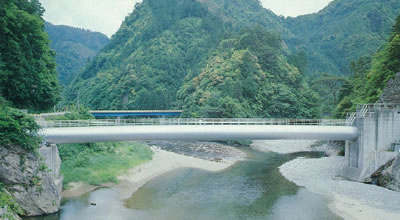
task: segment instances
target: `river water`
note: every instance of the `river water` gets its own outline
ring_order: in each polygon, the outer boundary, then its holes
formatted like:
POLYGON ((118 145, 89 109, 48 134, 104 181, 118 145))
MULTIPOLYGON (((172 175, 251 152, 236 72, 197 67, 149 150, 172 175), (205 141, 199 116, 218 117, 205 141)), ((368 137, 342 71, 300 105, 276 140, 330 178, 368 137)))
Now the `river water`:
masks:
POLYGON ((248 160, 238 162, 234 166, 219 172, 209 172, 197 169, 179 169, 154 178, 133 194, 131 198, 124 202, 119 201, 119 192, 106 188, 100 189, 77 198, 62 200, 62 209, 60 213, 54 215, 28 219, 33 220, 72 220, 76 219, 91 220, 160 219, 265 219, 341 219, 330 211, 327 205, 329 201, 324 198, 296 185, 288 181, 280 174, 278 167, 288 161, 298 157, 322 157, 321 153, 312 152, 288 154, 284 155, 280 154, 254 151, 247 148, 242 148, 248 154, 248 160), (96 206, 89 205, 95 201, 96 206))

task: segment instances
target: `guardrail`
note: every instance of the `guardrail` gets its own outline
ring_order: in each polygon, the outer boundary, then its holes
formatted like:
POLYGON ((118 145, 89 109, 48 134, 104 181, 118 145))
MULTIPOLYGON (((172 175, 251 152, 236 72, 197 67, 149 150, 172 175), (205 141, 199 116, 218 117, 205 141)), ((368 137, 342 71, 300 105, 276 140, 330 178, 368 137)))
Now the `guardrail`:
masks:
POLYGON ((39 121, 38 123, 44 128, 52 128, 75 127, 88 127, 111 126, 135 126, 168 125, 303 125, 326 126, 349 126, 348 121, 344 120, 318 119, 273 119, 251 118, 223 118, 225 119, 217 118, 177 118, 165 119, 161 118, 147 119, 142 119, 128 119, 96 120, 69 120, 47 121, 39 121))

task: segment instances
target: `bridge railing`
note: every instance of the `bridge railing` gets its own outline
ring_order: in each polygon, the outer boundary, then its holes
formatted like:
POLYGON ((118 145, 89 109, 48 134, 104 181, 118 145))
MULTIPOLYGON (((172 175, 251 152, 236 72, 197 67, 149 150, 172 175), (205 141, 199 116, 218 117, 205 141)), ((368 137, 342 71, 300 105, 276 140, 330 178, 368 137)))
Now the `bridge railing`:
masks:
POLYGON ((111 126, 138 126, 173 125, 303 125, 326 126, 345 126, 349 125, 347 120, 314 119, 274 119, 252 118, 177 118, 165 119, 161 118, 147 119, 140 118, 136 119, 115 119, 93 120, 68 120, 46 121, 40 121, 39 123, 42 127, 47 128, 79 127, 88 127, 111 126))

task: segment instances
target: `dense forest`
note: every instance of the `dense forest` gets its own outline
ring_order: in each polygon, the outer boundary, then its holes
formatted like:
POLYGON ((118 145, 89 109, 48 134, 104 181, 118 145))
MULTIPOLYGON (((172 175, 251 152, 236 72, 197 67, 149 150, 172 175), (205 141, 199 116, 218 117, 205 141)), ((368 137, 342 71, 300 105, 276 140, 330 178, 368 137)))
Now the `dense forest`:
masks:
MULTIPOLYGON (((18 169, 23 173, 29 153, 36 152, 42 141, 38 134, 39 127, 33 118, 15 108, 24 108, 33 111, 44 111, 53 107, 60 99, 60 90, 58 84, 54 54, 51 49, 47 34, 44 30, 44 22, 41 17, 44 11, 38 0, 27 1, 23 0, 0 0, 0 116, 0 148, 3 159, 8 157, 9 149, 19 150, 26 153, 18 155, 20 160, 18 169)), ((28 186, 24 180, 18 179, 20 185, 11 184, 7 164, 2 164, 0 175, 0 206, 2 219, 19 219, 16 215, 24 215, 25 211, 15 197, 13 187, 18 188, 16 194, 22 194, 21 188, 28 189, 44 183, 39 179, 26 177, 28 183, 37 183, 28 186)), ((36 172, 35 169, 28 172, 36 172)))
POLYGON ((351 72, 350 63, 361 56, 372 54, 385 42, 396 17, 400 12, 399 1, 389 0, 382 1, 370 0, 365 4, 360 4, 359 0, 335 0, 319 13, 293 18, 283 18, 262 7, 258 0, 243 1, 214 0, 210 1, 182 0, 146 0, 135 6, 134 11, 128 16, 110 42, 76 78, 72 84, 66 88, 65 95, 67 102, 76 102, 80 92, 80 101, 94 109, 160 109, 183 108, 188 115, 205 117, 221 115, 217 112, 226 111, 222 116, 241 117, 316 117, 320 114, 328 117, 342 98, 338 91, 341 86, 349 84, 346 76, 351 72), (251 72, 247 73, 240 64, 248 61, 251 72), (233 80, 229 83, 217 81, 226 78, 233 80), (250 39, 245 43, 240 41, 246 36, 250 39), (257 32, 265 38, 255 37, 257 32), (271 58, 276 61, 266 65, 271 58), (244 91, 250 86, 254 91, 244 91), (229 108, 237 109, 228 113, 229 108), (258 79, 262 74, 267 77, 258 79), (271 42, 274 36, 275 42, 271 42))
POLYGON ((40 110, 45 110, 54 106, 60 99, 56 68, 56 64, 54 58, 54 52, 50 49, 48 36, 44 30, 44 22, 41 17, 44 10, 37 0, 28 1, 12 0, 2 0, 0 10, 0 95, 12 103, 13 107, 40 110))
POLYGON ((101 33, 62 25, 54 25, 48 22, 45 22, 45 29, 49 36, 51 43, 51 49, 56 52, 56 58, 58 78, 61 85, 68 85, 79 71, 109 42, 108 37, 101 33))
POLYGON ((290 30, 292 36, 283 37, 292 51, 302 50, 306 52, 309 61, 308 66, 309 72, 315 75, 322 73, 328 73, 338 75, 346 75, 350 74, 350 67, 351 61, 355 60, 362 56, 367 56, 372 54, 384 44, 389 34, 397 16, 400 14, 400 1, 396 0, 335 0, 318 13, 291 18, 285 20, 286 27, 290 30))
POLYGON ((269 118, 274 117, 286 118, 291 117, 301 117, 312 118, 318 116, 318 97, 309 87, 304 77, 295 66, 288 64, 282 53, 281 42, 278 35, 267 32, 261 26, 241 32, 237 37, 222 40, 210 57, 205 67, 198 77, 187 81, 179 92, 179 96, 186 114, 193 117, 265 117, 269 118))
POLYGON ((372 58, 366 57, 362 57, 352 63, 351 68, 353 73, 350 77, 348 83, 344 84, 340 91, 340 102, 337 107, 335 113, 337 117, 344 117, 347 112, 350 112, 355 110, 357 104, 370 103, 374 103, 378 101, 386 84, 396 73, 400 72, 400 16, 399 16, 386 43, 372 58))

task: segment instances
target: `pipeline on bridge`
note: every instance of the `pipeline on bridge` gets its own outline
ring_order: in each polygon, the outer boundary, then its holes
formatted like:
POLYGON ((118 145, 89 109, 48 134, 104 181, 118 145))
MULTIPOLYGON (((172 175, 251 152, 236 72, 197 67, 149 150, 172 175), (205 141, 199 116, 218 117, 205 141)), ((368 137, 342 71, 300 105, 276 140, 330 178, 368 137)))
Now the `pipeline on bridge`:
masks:
POLYGON ((298 139, 321 140, 354 140, 358 135, 358 128, 348 125, 346 120, 340 120, 271 119, 180 119, 164 119, 102 120, 68 121, 58 121, 42 122, 43 130, 43 134, 47 142, 55 144, 66 143, 80 143, 141 140, 203 140, 212 141, 235 140, 257 140, 280 139, 298 139))

